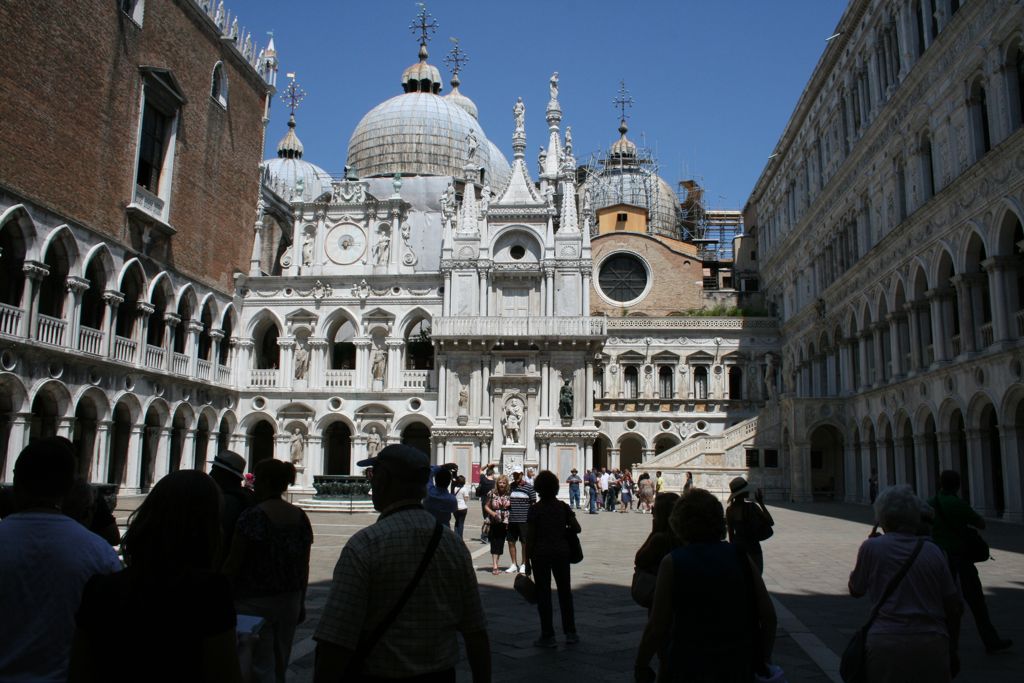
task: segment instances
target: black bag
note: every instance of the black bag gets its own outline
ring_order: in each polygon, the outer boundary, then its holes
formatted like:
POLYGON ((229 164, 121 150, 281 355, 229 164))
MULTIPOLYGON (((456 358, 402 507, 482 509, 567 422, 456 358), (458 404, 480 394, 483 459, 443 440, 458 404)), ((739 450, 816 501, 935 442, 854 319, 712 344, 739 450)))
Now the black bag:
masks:
POLYGON ((582 562, 584 556, 578 533, 574 529, 575 516, 571 509, 568 505, 565 505, 566 519, 565 538, 569 551, 569 560, 570 564, 577 564, 582 562))
POLYGON ((638 605, 648 608, 652 607, 656 587, 657 575, 652 573, 635 567, 631 585, 631 597, 638 605))
POLYGON ((750 521, 750 526, 753 536, 759 543, 767 540, 773 536, 773 526, 766 521, 759 510, 753 509, 750 521))
POLYGON ((844 683, 867 683, 866 672, 866 643, 868 631, 877 617, 881 607, 892 594, 900 582, 904 578, 923 546, 925 539, 919 538, 914 550, 898 572, 890 581, 878 602, 874 607, 868 620, 853 636, 843 652, 840 663, 840 674, 844 683))
MULTIPOLYGON (((990 548, 988 544, 975 527, 965 525, 960 532, 960 537, 963 543, 964 553, 964 557, 973 563, 983 562, 991 559, 990 548)), ((937 494, 935 498, 935 509, 942 518, 946 520, 943 510, 937 494)))
POLYGON ((516 574, 514 582, 514 590, 518 593, 530 604, 537 604, 536 586, 531 578, 525 574, 516 574))

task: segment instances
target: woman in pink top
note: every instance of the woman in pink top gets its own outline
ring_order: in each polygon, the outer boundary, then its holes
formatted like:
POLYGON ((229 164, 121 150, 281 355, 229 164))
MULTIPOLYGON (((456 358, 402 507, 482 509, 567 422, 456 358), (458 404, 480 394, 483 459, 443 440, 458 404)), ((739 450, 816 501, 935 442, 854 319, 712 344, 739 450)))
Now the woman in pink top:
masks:
POLYGON ((886 488, 874 503, 876 518, 886 534, 864 540, 859 550, 856 565, 849 578, 849 591, 855 597, 868 596, 872 607, 878 603, 890 582, 912 555, 920 540, 923 545, 894 591, 882 604, 867 636, 866 680, 876 683, 892 683, 911 680, 946 683, 960 670, 957 648, 962 605, 944 554, 934 543, 917 535, 924 503, 906 485, 886 488))
POLYGON ((496 575, 502 573, 497 564, 503 553, 503 548, 505 543, 511 502, 509 481, 507 475, 502 475, 495 481, 495 487, 488 494, 487 501, 485 507, 485 512, 490 520, 490 530, 488 535, 491 547, 492 563, 492 574, 496 575))

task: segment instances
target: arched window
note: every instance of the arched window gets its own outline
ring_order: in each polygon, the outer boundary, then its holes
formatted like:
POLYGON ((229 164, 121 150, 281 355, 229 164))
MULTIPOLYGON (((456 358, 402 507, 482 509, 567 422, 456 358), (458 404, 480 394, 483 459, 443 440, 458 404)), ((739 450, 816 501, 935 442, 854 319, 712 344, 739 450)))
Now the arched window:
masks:
POLYGON ((219 354, 218 363, 225 366, 229 364, 230 342, 233 331, 233 322, 230 309, 225 312, 221 327, 224 334, 219 347, 219 354))
POLYGON ((276 324, 270 320, 264 320, 257 328, 254 334, 254 360, 256 369, 279 369, 279 356, 280 350, 278 343, 279 331, 276 324))
POLYGON ((921 186, 922 187, 921 198, 922 203, 933 197, 937 187, 935 167, 932 151, 932 146, 930 136, 927 132, 922 135, 919 149, 921 186))
POLYGON ((228 101, 228 86, 227 77, 222 63, 220 61, 214 66, 211 78, 211 98, 217 102, 226 109, 228 101))
POLYGON ((80 313, 80 325, 96 330, 102 329, 105 316, 106 307, 102 295, 106 281, 106 275, 100 257, 96 256, 91 260, 86 270, 86 278, 89 282, 89 286, 82 294, 80 313))
POLYGON ((972 84, 969 101, 970 111, 970 117, 975 153, 974 160, 978 160, 991 149, 991 138, 989 122, 989 114, 986 89, 982 80, 978 79, 972 84))
MULTIPOLYGON (((144 282, 141 268, 136 261, 124 275, 120 287, 120 292, 124 299, 118 305, 115 331, 116 335, 126 339, 132 339, 137 311, 138 302, 142 299, 144 282)), ((150 331, 155 327, 161 331, 163 326, 162 310, 158 319, 155 313, 151 315, 150 331)))
POLYGON ((434 351, 431 339, 431 325, 429 319, 421 319, 409 328, 405 341, 406 369, 413 370, 430 370, 434 368, 434 351))
POLYGON ((658 372, 659 392, 660 398, 671 398, 674 394, 674 375, 672 366, 661 366, 658 372))
POLYGON ((177 310, 177 314, 180 318, 180 323, 178 323, 174 337, 173 350, 177 353, 186 353, 186 344, 189 334, 188 327, 194 315, 193 304, 188 296, 183 296, 177 310))
POLYGON ((44 262, 49 269, 49 273, 42 280, 39 293, 38 308, 40 314, 56 318, 62 318, 64 311, 66 281, 70 270, 71 261, 74 257, 67 243, 63 236, 59 236, 52 241, 47 250, 44 262))
POLYGON ((624 391, 624 397, 628 399, 636 399, 638 396, 638 369, 635 365, 625 366, 623 371, 624 391))
POLYGON ((204 360, 211 360, 212 344, 212 339, 209 333, 213 326, 213 311, 211 302, 207 301, 201 316, 202 329, 199 333, 198 338, 198 358, 204 360))
POLYGON ((0 302, 14 307, 20 307, 24 288, 24 273, 23 269, 26 252, 26 240, 25 233, 18 224, 18 220, 12 219, 0 226, 0 302))
POLYGON ((353 340, 356 335, 356 329, 353 323, 347 319, 340 319, 334 326, 328 337, 330 345, 330 369, 353 370, 356 366, 356 350, 353 340))
POLYGON ((694 383, 694 395, 697 400, 706 400, 708 397, 708 368, 705 366, 696 366, 693 371, 694 383))

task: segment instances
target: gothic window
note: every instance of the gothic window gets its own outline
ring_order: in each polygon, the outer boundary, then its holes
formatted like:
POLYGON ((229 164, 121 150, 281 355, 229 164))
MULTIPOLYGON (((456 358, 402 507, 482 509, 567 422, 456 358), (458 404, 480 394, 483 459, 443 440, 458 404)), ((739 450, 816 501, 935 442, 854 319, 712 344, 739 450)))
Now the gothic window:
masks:
POLYGON ((979 79, 972 83, 970 99, 970 118, 975 149, 975 160, 978 160, 991 149, 991 140, 987 94, 983 82, 979 79))
POLYGON ((342 319, 335 324, 329 336, 330 348, 330 369, 348 370, 355 369, 356 361, 356 349, 353 341, 356 335, 356 329, 353 323, 347 319, 342 319))
POLYGON ((431 339, 431 325, 429 320, 422 319, 409 328, 406 338, 405 354, 406 358, 406 369, 415 370, 429 370, 434 368, 434 354, 431 339))
POLYGON ((276 325, 268 319, 259 325, 254 335, 255 348, 254 353, 255 369, 275 369, 279 367, 279 356, 280 350, 278 344, 279 331, 276 325))
POLYGON ((223 107, 227 108, 228 98, 228 88, 227 77, 222 63, 218 62, 214 67, 211 78, 211 98, 216 101, 223 107))
POLYGON ((602 293, 609 299, 617 303, 624 303, 631 302, 640 298, 648 285, 648 277, 647 270, 643 262, 637 257, 630 254, 620 253, 612 256, 605 260, 600 268, 598 282, 602 293))
POLYGON ((230 342, 233 331, 233 321, 228 310, 223 317, 221 328, 224 334, 219 347, 219 354, 218 363, 225 366, 229 363, 230 346, 230 342))

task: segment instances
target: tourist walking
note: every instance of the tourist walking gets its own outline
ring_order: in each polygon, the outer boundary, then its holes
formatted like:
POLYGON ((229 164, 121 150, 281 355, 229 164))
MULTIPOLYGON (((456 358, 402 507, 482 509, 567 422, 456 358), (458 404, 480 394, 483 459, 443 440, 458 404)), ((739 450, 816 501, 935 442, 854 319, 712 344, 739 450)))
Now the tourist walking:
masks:
POLYGON ((255 493, 258 503, 241 514, 236 527, 233 544, 224 566, 224 572, 232 581, 237 613, 264 617, 266 624, 253 658, 253 667, 256 683, 271 682, 284 683, 296 628, 305 618, 305 600, 309 571, 310 550, 313 540, 312 526, 304 511, 282 499, 289 486, 295 483, 296 471, 292 463, 269 458, 256 465, 255 493))
POLYGON ((511 503, 509 513, 508 522, 507 539, 511 563, 510 567, 505 571, 509 573, 527 573, 529 557, 525 542, 525 537, 528 514, 530 507, 536 502, 537 497, 533 487, 525 482, 522 469, 518 468, 513 471, 513 478, 510 494, 511 503), (516 545, 519 541, 522 551, 522 563, 517 566, 517 558, 516 545))
POLYGON ((634 493, 634 483, 630 470, 625 470, 620 481, 621 493, 621 507, 620 512, 627 513, 632 510, 634 493))
POLYGON ((343 680, 414 680, 424 682, 453 682, 460 651, 457 635, 461 633, 474 683, 488 683, 491 679, 490 647, 472 560, 466 545, 422 508, 429 471, 428 456, 417 448, 395 444, 386 447, 375 456, 356 465, 371 468, 373 506, 381 513, 376 522, 352 535, 339 556, 324 611, 313 638, 317 641, 314 683, 336 683, 343 680))
POLYGON ((198 470, 179 470, 161 477, 132 516, 121 544, 126 569, 116 574, 96 576, 85 587, 78 613, 69 680, 77 682, 194 681, 242 681, 235 634, 236 618, 228 579, 216 570, 220 554, 222 493, 210 476, 198 470))
POLYGON ((580 509, 580 490, 582 479, 579 475, 577 468, 572 468, 569 476, 566 481, 569 486, 569 503, 570 507, 575 507, 577 510, 580 509))
POLYGON ((683 493, 686 493, 694 487, 693 478, 692 472, 686 472, 684 485, 683 488, 683 493))
POLYGON ((655 500, 655 485, 649 473, 645 473, 641 474, 637 482, 638 488, 638 508, 641 512, 648 513, 652 511, 652 506, 655 500))
POLYGON ((70 491, 74 482, 75 458, 72 443, 63 437, 35 438, 16 458, 13 475, 12 508, 17 511, 7 515, 0 525, 0 681, 66 682, 75 618, 84 587, 92 576, 120 571, 122 566, 110 544, 61 511, 61 503, 70 491))
POLYGON ((730 483, 730 493, 726 515, 729 542, 737 546, 749 555, 757 567, 759 572, 763 574, 764 562, 760 543, 771 536, 774 522, 763 501, 763 493, 759 487, 754 493, 755 502, 748 500, 752 488, 744 477, 736 477, 730 483))
POLYGON ((588 514, 598 514, 598 478, 595 470, 586 470, 585 478, 588 500, 588 514))
POLYGON ((666 484, 661 471, 656 471, 656 493, 661 493, 665 491, 666 484))
POLYGON ((977 558, 970 558, 968 550, 968 535, 972 533, 968 528, 985 529, 985 520, 971 506, 958 495, 961 484, 960 474, 952 469, 940 473, 940 491, 929 502, 935 513, 933 520, 933 539, 946 552, 949 559, 949 566, 954 580, 958 580, 964 599, 971 611, 976 625, 987 652, 991 654, 1009 648, 1013 641, 1001 637, 991 621, 976 564, 977 558))
POLYGON ((714 495, 702 489, 693 489, 673 506, 669 525, 684 545, 673 550, 660 563, 652 609, 635 659, 635 681, 650 681, 654 675, 649 666, 651 659, 667 641, 669 656, 659 659, 661 669, 657 681, 751 681, 755 673, 766 673, 775 638, 776 617, 768 592, 749 558, 734 546, 723 542, 725 523, 722 505, 714 495))
POLYGON ((480 543, 488 543, 489 518, 486 512, 486 507, 488 494, 494 487, 496 477, 495 464, 488 464, 480 478, 474 493, 480 501, 481 510, 483 521, 481 526, 480 543))
POLYGON ((875 683, 900 683, 904 681, 926 681, 933 683, 949 681, 959 670, 957 647, 962 604, 942 550, 917 534, 921 520, 921 502, 907 485, 886 488, 878 497, 874 505, 876 519, 886 533, 865 540, 860 546, 855 566, 849 578, 849 591, 855 598, 867 595, 874 606, 866 640, 865 680, 875 683))
POLYGON ((492 574, 500 574, 499 561, 503 553, 506 540, 510 507, 511 507, 510 486, 507 476, 501 475, 497 479, 493 488, 488 494, 484 509, 486 517, 490 522, 489 540, 492 559, 492 574))
POLYGON ((468 497, 469 493, 466 487, 466 481, 464 476, 458 475, 452 485, 452 493, 455 497, 457 505, 456 511, 454 514, 454 533, 461 539, 463 538, 465 522, 468 512, 468 497))
POLYGON ((533 644, 538 647, 556 647, 551 594, 551 581, 553 576, 557 588, 562 628, 567 644, 579 643, 575 625, 573 600, 570 583, 570 550, 566 537, 567 533, 580 533, 581 529, 571 508, 556 497, 560 486, 557 476, 546 469, 535 477, 534 488, 540 500, 529 509, 526 548, 530 558, 536 590, 538 612, 541 624, 541 635, 533 644))

